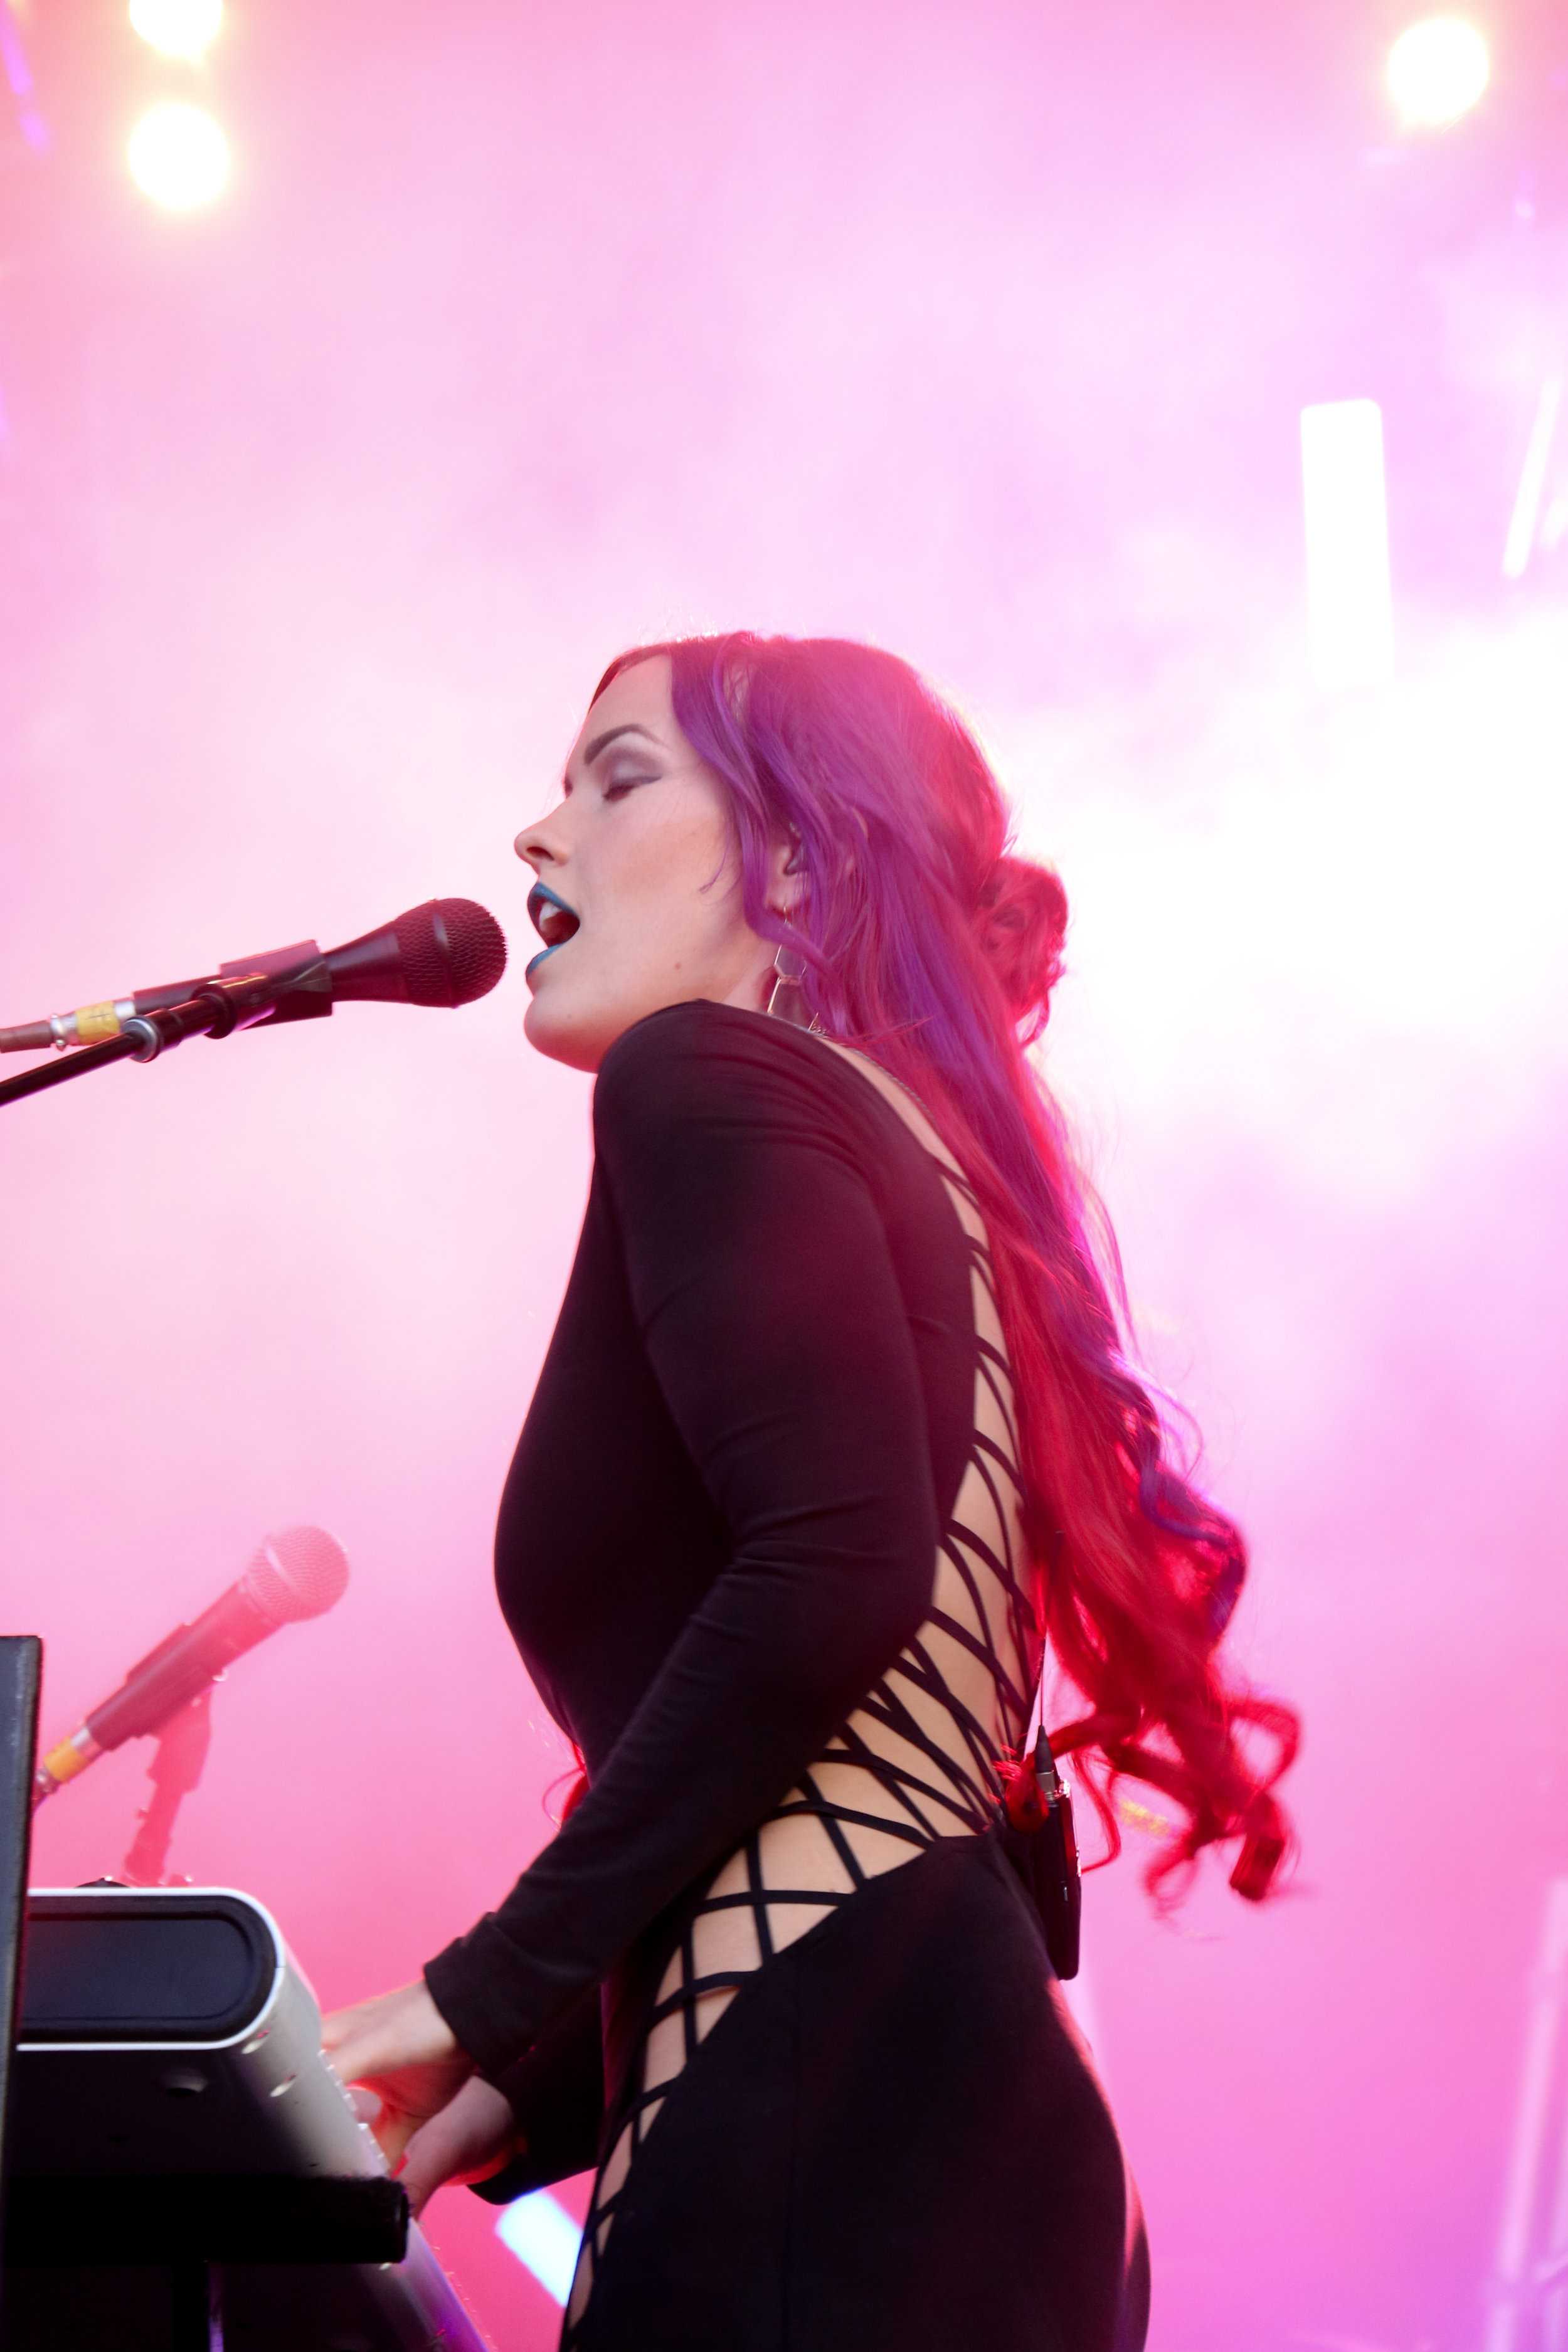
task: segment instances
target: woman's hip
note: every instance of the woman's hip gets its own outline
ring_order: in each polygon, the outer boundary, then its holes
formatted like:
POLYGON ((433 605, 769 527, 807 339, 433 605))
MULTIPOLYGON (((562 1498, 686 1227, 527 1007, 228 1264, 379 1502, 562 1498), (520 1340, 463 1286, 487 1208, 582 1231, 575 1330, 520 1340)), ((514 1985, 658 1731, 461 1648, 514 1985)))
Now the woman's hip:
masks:
POLYGON ((1147 2303, 1141 2219, 1109 2108, 1050 1968, 1040 1927, 994 1838, 940 1839, 907 1864, 873 1880, 747 1979, 663 2098, 621 2189, 581 2341, 584 2347, 725 2347, 725 2352, 816 2352, 896 2342, 907 2352, 942 2352, 975 2341, 1006 2342, 1019 2352, 1137 2352, 1147 2303))

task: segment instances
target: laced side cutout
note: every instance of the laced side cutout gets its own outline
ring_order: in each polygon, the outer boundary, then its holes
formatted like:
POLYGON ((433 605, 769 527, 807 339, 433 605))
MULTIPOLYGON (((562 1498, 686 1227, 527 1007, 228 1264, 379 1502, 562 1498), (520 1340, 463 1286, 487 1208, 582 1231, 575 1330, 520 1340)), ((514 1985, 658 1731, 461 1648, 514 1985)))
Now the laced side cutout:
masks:
POLYGON ((877 1072, 883 1091, 936 1160, 969 1246, 976 1365, 971 1444, 955 1505, 940 1539, 932 1606, 919 1633, 776 1810, 713 1874, 666 1970, 645 2040, 637 2087, 622 2108, 623 2122, 595 2182, 561 2341, 561 2352, 574 2352, 626 2181, 672 2085, 746 1980, 873 1879, 911 1859, 937 1838, 985 1830, 1000 1793, 995 1759, 1023 1742, 1038 1656, 1022 1538, 1016 1415, 985 1231, 973 1190, 921 1119, 919 1129, 877 1072))

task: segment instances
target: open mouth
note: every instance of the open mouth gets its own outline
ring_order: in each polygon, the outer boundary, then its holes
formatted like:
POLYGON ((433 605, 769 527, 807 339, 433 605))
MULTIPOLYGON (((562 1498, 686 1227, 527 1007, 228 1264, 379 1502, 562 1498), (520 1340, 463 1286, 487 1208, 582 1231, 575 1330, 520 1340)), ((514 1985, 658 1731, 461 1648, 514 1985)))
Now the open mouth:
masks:
POLYGON ((531 971, 549 954, 566 943, 580 929, 580 920, 576 913, 542 883, 536 882, 529 893, 526 904, 529 917, 545 944, 543 954, 535 957, 527 968, 531 971))

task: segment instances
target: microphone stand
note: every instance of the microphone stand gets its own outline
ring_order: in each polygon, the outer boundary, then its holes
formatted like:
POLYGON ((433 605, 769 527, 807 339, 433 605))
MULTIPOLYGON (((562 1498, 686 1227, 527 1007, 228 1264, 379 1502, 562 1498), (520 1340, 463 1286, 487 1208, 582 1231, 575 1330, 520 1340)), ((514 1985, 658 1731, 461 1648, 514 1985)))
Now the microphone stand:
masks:
POLYGON ((129 1057, 149 1063, 191 1036, 205 1034, 216 1040, 261 1023, 318 1017, 331 1014, 332 981, 324 958, 283 974, 258 971, 205 982, 183 1003, 127 1018, 118 1036, 71 1052, 0 1083, 0 1107, 129 1057))
POLYGON ((122 1880, 134 1886, 164 1885, 170 1840, 180 1803, 198 1784, 211 1742, 211 1694, 216 1685, 211 1683, 170 1718, 157 1737, 156 1749, 147 1772, 153 1790, 140 1817, 141 1825, 121 1866, 122 1880))
POLYGON ((20 1099, 126 1057, 152 1058, 141 1035, 132 1033, 151 1024, 137 1017, 120 1035, 42 1064, 0 1084, 0 1105, 20 1099))

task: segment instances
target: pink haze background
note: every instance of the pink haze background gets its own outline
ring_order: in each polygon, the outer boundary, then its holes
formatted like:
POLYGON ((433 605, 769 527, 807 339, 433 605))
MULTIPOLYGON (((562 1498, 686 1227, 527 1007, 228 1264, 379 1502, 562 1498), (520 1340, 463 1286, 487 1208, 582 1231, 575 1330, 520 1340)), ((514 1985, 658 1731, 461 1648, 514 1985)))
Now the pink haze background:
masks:
MULTIPOLYGON (((168 81, 109 9, 36 7, 22 22, 52 149, 5 154, 0 289, 6 792, 0 879, 0 1017, 17 1021, 312 934, 329 944, 437 893, 479 897, 510 930, 514 967, 496 994, 455 1016, 375 1007, 104 1075, 5 1114, 0 1466, 5 1623, 47 1641, 46 1732, 55 1738, 282 1525, 319 1520, 345 1544, 354 1574, 342 1607, 243 1661, 216 1696, 211 1762, 179 1825, 174 1867, 266 1900, 329 2006, 398 1982, 500 1895, 549 1832, 542 1796, 564 1759, 495 1613, 487 1557, 498 1492, 569 1265, 587 1176, 587 1084, 523 1045, 524 880, 509 842, 546 800, 602 663, 629 640, 727 625, 863 635, 907 654, 967 711, 1075 906, 1069 971, 1043 1053, 1116 1219, 1149 1358, 1202 1419, 1209 1475, 1256 1546, 1237 1654, 1305 1711, 1298 1891, 1258 1916, 1207 1882, 1173 1930, 1151 1917, 1129 1859, 1089 1884, 1087 2004, 1151 2221, 1157 2352, 1463 2352, 1479 2342, 1542 1888, 1565 1864, 1559 1469, 1564 1410, 1563 582, 1533 574, 1505 597, 1496 565, 1541 374, 1560 354, 1562 220, 1506 199, 1542 12, 1504 16, 1497 111, 1454 158, 1394 151, 1375 80, 1397 11, 1065 5, 394 7, 250 5, 202 78, 237 149, 231 195, 201 219, 151 214, 119 160, 129 121, 168 81), (1296 416, 1303 402, 1362 395, 1384 405, 1400 664, 1389 688, 1325 703, 1306 680, 1296 416)), ((552 2343, 555 2312, 458 2190, 431 2208, 432 2236, 499 2346, 552 2343)), ((37 1884, 112 1872, 131 1840, 147 1751, 130 1748, 39 1817, 37 1884)))

